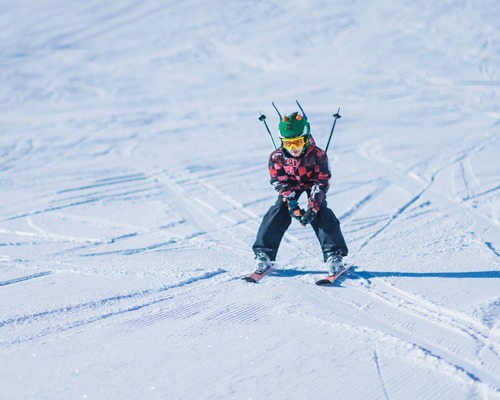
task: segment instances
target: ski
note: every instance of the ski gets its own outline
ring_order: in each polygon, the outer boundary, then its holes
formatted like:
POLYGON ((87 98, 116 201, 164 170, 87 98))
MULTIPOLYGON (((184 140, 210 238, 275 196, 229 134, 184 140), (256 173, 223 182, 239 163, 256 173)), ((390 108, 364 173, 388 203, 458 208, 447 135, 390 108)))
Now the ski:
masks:
POLYGON ((255 272, 249 275, 241 278, 247 282, 256 283, 273 268, 269 267, 268 269, 263 272, 264 273, 259 274, 255 272))
POLYGON ((316 285, 329 285, 334 283, 337 278, 338 278, 347 271, 350 267, 351 266, 345 266, 338 274, 330 276, 331 275, 329 275, 322 279, 320 279, 316 281, 316 285))

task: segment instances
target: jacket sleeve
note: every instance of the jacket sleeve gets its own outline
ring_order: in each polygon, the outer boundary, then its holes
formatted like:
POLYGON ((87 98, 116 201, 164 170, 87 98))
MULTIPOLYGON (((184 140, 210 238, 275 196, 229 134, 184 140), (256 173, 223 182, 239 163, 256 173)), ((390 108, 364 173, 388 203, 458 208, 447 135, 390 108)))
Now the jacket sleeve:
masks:
POLYGON ((270 177, 270 182, 275 188, 283 198, 283 201, 286 201, 286 197, 290 195, 292 192, 289 187, 288 182, 288 176, 285 171, 284 166, 284 161, 283 156, 279 153, 273 152, 270 157, 268 166, 270 177))
POLYGON ((326 153, 322 150, 318 152, 314 169, 314 174, 312 179, 314 183, 308 202, 307 209, 311 208, 317 212, 326 196, 326 192, 327 193, 330 186, 330 180, 331 174, 328 157, 326 153))

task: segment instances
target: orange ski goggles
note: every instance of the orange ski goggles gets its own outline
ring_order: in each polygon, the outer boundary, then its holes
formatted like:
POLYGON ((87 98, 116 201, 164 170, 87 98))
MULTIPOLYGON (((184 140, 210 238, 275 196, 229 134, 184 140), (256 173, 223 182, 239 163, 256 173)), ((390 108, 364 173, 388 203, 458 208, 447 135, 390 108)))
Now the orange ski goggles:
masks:
POLYGON ((301 136, 302 137, 292 138, 283 138, 281 139, 282 145, 286 150, 290 150, 294 148, 298 150, 305 146, 305 138, 301 136))

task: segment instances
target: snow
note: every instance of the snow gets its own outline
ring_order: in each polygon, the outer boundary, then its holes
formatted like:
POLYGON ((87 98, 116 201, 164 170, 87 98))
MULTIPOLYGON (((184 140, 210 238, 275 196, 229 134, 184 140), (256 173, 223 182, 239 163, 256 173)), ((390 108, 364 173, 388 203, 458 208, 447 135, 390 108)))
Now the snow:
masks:
POLYGON ((489 0, 382 2, 324 1, 200 2, 60 0, 33 2, 0 3, 0 188, 0 388, 4 399, 432 399, 500 399, 500 2, 489 0), (312 230, 293 223, 282 242, 275 271, 257 284, 248 284, 239 278, 253 269, 252 243, 262 217, 277 196, 268 182, 267 161, 272 145, 257 112, 264 113, 276 139, 278 120, 271 101, 286 115, 296 110, 295 99, 306 109, 317 144, 325 147, 336 110, 341 109, 329 152, 333 178, 327 201, 340 220, 351 253, 345 259, 353 269, 333 287, 316 287, 313 282, 325 274, 320 251, 312 230))

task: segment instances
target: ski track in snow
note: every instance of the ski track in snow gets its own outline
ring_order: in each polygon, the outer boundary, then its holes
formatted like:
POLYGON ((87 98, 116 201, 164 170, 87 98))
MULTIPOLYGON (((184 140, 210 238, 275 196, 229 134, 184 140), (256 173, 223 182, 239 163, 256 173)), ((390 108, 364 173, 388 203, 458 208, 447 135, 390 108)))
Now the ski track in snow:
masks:
POLYGON ((50 271, 46 271, 44 272, 37 273, 30 275, 21 277, 8 280, 0 282, 0 286, 4 286, 22 282, 40 277, 44 277, 53 273, 50 271))
MULTIPOLYGON (((122 314, 136 311, 173 298, 172 294, 161 294, 172 289, 199 282, 200 280, 209 279, 226 271, 219 271, 207 272, 198 277, 189 279, 179 283, 154 289, 150 289, 134 292, 121 294, 84 303, 68 305, 62 308, 40 311, 32 314, 12 316, 0 321, 0 328, 11 327, 16 327, 29 324, 31 333, 0 341, 0 346, 9 347, 17 344, 79 327, 122 314), (61 315, 65 320, 61 321, 61 315)), ((45 276, 51 274, 48 272, 43 274, 39 274, 3 283, 9 284, 34 278, 40 276, 45 276)))
POLYGON ((7 369, 0 380, 9 399, 76 398, 284 398, 396 398, 500 399, 499 250, 500 177, 498 168, 500 75, 497 4, 392 4, 362 5, 341 2, 334 8, 318 0, 313 5, 261 3, 200 6, 192 2, 159 5, 153 1, 102 6, 96 2, 67 6, 55 0, 48 9, 22 4, 11 10, 0 6, 7 28, 1 41, 5 114, 0 119, 0 352, 7 369), (307 107, 317 144, 326 143, 332 104, 340 103, 341 115, 329 153, 333 176, 328 202, 340 220, 351 252, 346 260, 353 267, 330 288, 313 285, 324 272, 318 244, 311 229, 292 224, 281 245, 276 268, 256 285, 239 279, 253 268, 251 246, 263 215, 276 198, 265 170, 270 147, 256 110, 265 111, 274 134, 276 120, 268 103, 274 99, 286 113, 296 97, 307 107), (291 31, 284 29, 306 16, 309 22, 291 31))
MULTIPOLYGON (((484 365, 480 356, 475 365, 466 360, 462 359, 460 354, 465 348, 469 350, 473 349, 476 356, 486 347, 486 351, 490 351, 497 358, 498 344, 494 350, 487 344, 488 340, 480 333, 468 327, 464 330, 460 322, 455 319, 448 319, 439 313, 431 313, 430 309, 421 306, 416 310, 415 303, 402 305, 403 299, 400 297, 384 298, 385 292, 378 292, 375 297, 384 299, 393 308, 390 313, 384 312, 380 313, 372 307, 363 304, 363 297, 358 292, 354 300, 336 299, 336 305, 332 312, 343 317, 345 312, 352 317, 345 316, 344 320, 351 320, 355 321, 359 318, 359 325, 366 325, 375 330, 383 337, 387 331, 395 331, 402 345, 410 346, 417 351, 423 351, 441 362, 462 373, 473 383, 483 384, 494 379, 498 374, 498 365, 490 371, 484 371, 484 365), (440 328, 448 330, 447 338, 450 342, 445 344, 441 343, 441 335, 437 332, 440 328), (351 314, 353 309, 357 309, 358 313, 355 317, 351 314), (469 342, 465 341, 462 336, 468 336, 469 342), (340 307, 347 306, 345 310, 340 307), (454 331, 451 335, 449 331, 454 331)), ((315 303, 323 304, 326 310, 331 310, 332 301, 322 293, 316 293, 312 294, 308 292, 315 303)), ((370 294, 374 293, 370 289, 370 294)))

